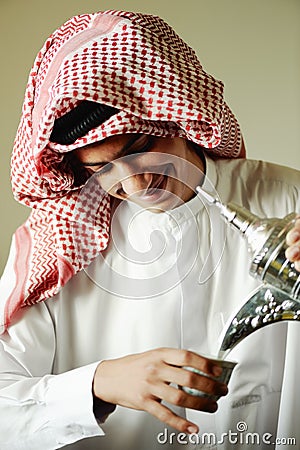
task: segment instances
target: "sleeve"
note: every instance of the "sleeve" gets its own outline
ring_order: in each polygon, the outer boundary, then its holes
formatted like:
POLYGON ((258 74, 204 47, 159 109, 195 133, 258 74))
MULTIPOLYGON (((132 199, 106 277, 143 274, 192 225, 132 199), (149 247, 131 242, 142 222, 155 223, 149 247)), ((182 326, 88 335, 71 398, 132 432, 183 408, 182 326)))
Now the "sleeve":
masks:
POLYGON ((47 308, 43 303, 31 307, 25 308, 18 313, 14 323, 0 339, 0 450, 47 450, 60 448, 68 444, 84 438, 104 434, 97 421, 93 412, 94 404, 92 390, 92 384, 95 370, 99 362, 91 364, 56 375, 52 374, 55 351, 55 332, 52 321, 47 308))

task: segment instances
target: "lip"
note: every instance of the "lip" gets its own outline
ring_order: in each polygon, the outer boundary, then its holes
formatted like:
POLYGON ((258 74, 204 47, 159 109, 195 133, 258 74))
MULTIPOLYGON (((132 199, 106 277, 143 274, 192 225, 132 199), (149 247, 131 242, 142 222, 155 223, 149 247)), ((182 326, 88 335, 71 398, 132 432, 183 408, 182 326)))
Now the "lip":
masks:
POLYGON ((165 174, 161 174, 147 190, 143 195, 146 196, 151 196, 156 193, 157 193, 157 190, 161 190, 164 189, 166 183, 167 177, 165 174))

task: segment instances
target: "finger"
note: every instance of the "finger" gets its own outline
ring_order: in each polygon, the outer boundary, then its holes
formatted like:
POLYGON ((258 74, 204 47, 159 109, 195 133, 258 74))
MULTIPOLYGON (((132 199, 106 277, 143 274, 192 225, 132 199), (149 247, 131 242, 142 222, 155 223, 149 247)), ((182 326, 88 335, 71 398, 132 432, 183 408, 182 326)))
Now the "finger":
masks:
POLYGON ((161 357, 165 363, 176 366, 180 367, 185 366, 191 366, 208 374, 215 377, 220 376, 222 372, 222 368, 211 360, 208 359, 191 351, 182 349, 164 348, 160 349, 161 357))
POLYGON ((173 386, 160 383, 155 386, 152 391, 155 397, 159 399, 174 405, 178 407, 194 409, 212 413, 216 411, 218 407, 217 402, 213 398, 204 396, 197 396, 189 394, 184 391, 173 386))
POLYGON ((228 388, 225 384, 213 379, 182 368, 174 366, 170 366, 165 363, 161 368, 161 379, 166 382, 188 387, 200 390, 211 395, 223 396, 228 393, 228 388))
POLYGON ((292 245, 300 241, 300 219, 298 219, 295 223, 294 227, 288 232, 286 237, 286 241, 288 245, 292 245))
POLYGON ((300 241, 299 244, 295 244, 287 248, 285 254, 288 259, 293 262, 299 260, 300 258, 300 241))
POLYGON ((199 429, 197 425, 179 416, 173 412, 168 408, 160 403, 154 400, 149 400, 145 406, 145 411, 146 411, 164 423, 173 428, 181 432, 188 433, 198 433, 199 429))

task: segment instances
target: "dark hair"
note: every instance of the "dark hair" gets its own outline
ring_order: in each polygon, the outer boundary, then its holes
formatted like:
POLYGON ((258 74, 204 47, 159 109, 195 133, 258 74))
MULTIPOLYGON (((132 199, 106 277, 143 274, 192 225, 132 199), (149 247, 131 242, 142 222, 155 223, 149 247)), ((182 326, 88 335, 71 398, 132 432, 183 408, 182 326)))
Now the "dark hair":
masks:
POLYGON ((113 107, 95 102, 84 100, 76 107, 61 117, 55 120, 52 132, 50 137, 50 141, 55 143, 67 145, 75 142, 79 138, 84 136, 92 129, 98 126, 118 112, 119 110, 113 107))

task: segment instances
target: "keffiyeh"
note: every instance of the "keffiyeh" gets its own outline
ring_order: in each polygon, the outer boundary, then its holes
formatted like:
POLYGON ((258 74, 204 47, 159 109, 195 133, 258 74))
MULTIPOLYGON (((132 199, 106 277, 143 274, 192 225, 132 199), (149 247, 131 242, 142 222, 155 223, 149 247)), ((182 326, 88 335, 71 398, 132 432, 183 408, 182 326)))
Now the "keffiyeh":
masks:
POLYGON ((10 323, 12 315, 22 306, 31 305, 55 295, 75 273, 87 266, 107 245, 109 237, 110 207, 109 197, 100 188, 91 190, 83 202, 80 191, 64 155, 77 148, 99 141, 115 134, 134 133, 152 134, 157 136, 180 137, 193 141, 218 157, 243 157, 242 140, 239 125, 223 98, 223 84, 204 71, 194 51, 159 17, 149 15, 119 11, 106 11, 93 14, 84 14, 71 18, 50 36, 38 54, 30 74, 26 90, 21 119, 14 146, 12 160, 12 184, 15 197, 18 201, 32 208, 31 216, 15 233, 12 245, 12 252, 14 259, 15 280, 6 297, 0 299, 0 319, 1 331, 5 330, 10 323), (59 144, 49 140, 55 121, 79 105, 84 99, 113 107, 117 112, 71 144, 59 144), (90 210, 97 202, 98 206, 92 221, 88 219, 90 210), (77 241, 80 234, 80 252, 75 242, 74 229, 77 241))

